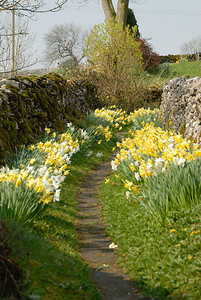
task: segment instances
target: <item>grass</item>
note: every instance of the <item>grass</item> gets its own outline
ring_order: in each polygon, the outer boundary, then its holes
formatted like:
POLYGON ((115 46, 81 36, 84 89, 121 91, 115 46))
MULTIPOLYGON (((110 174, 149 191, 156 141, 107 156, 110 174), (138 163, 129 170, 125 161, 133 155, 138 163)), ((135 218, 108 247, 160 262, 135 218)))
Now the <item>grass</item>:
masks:
POLYGON ((110 183, 102 185, 101 193, 104 206, 104 213, 108 226, 108 234, 112 237, 114 242, 118 245, 117 252, 120 263, 124 270, 130 274, 133 279, 137 280, 139 285, 143 290, 146 295, 159 299, 200 299, 201 290, 200 279, 200 261, 201 257, 200 246, 201 238, 200 234, 201 224, 200 220, 201 206, 199 205, 186 211, 182 218, 172 218, 171 223, 166 223, 159 226, 155 226, 152 221, 148 218, 143 207, 136 201, 126 199, 125 190, 121 180, 113 175, 110 179, 110 183))
POLYGON ((190 62, 186 61, 180 61, 179 63, 175 63, 170 66, 170 72, 173 72, 173 76, 176 77, 184 76, 195 77, 201 77, 201 61, 194 61, 190 62))
MULTIPOLYGON (((152 139, 153 130, 147 135, 149 142, 145 139, 147 132, 143 131, 143 136, 138 136, 139 130, 151 117, 147 115, 141 116, 138 110, 138 116, 134 118, 133 137, 135 144, 126 140, 119 144, 120 151, 113 162, 119 167, 113 168, 116 172, 109 176, 102 185, 101 190, 104 216, 108 225, 108 234, 118 246, 116 250, 119 262, 123 269, 135 280, 146 295, 154 299, 178 299, 199 300, 201 292, 201 253, 200 249, 201 239, 201 222, 200 215, 201 211, 200 194, 200 158, 194 157, 188 162, 180 160, 176 164, 176 156, 173 164, 167 165, 165 169, 149 163, 142 171, 147 172, 145 177, 143 172, 140 173, 139 180, 136 176, 142 158, 152 158, 153 153, 150 149, 157 149, 152 139), (156 166, 155 173, 149 173, 147 167, 156 166), (138 157, 141 150, 144 156, 138 157)), ((173 152, 169 152, 170 156, 175 154, 174 150, 177 146, 173 146, 173 152)), ((163 134, 158 142, 165 142, 163 134)), ((162 156, 162 151, 154 157, 162 156)), ((175 139, 168 138, 169 143, 175 139)), ((181 148, 177 156, 182 154, 181 148)))
POLYGON ((195 207, 201 203, 201 188, 200 179, 201 163, 201 159, 197 159, 187 163, 183 166, 170 166, 166 172, 160 172, 155 176, 151 176, 146 179, 142 188, 141 195, 136 198, 140 199, 141 197, 141 202, 150 218, 156 222, 164 222, 170 217, 171 219, 171 214, 175 215, 175 211, 178 218, 187 211, 191 207, 195 207))
MULTIPOLYGON (((46 205, 46 209, 33 218, 30 223, 25 225, 21 221, 16 230, 14 222, 6 222, 7 231, 1 234, 0 247, 3 245, 5 249, 8 249, 8 255, 3 259, 7 262, 9 258, 13 263, 12 268, 23 273, 23 283, 20 277, 14 274, 14 279, 12 283, 12 291, 14 290, 13 286, 18 286, 19 292, 10 295, 9 292, 11 285, 7 282, 5 293, 5 285, 0 280, 0 298, 5 299, 15 295, 19 298, 34 299, 97 299, 101 299, 101 296, 90 276, 90 270, 79 254, 79 244, 76 226, 79 216, 77 205, 76 196, 80 183, 84 178, 95 166, 108 158, 111 154, 117 140, 115 134, 108 143, 106 142, 102 133, 95 135, 95 127, 99 124, 104 124, 105 120, 90 117, 80 123, 81 127, 90 129, 91 133, 89 141, 81 145, 80 150, 71 157, 71 164, 68 165, 69 173, 62 184, 61 194, 59 202, 53 202, 46 205), (101 138, 102 142, 98 143, 101 138)), ((23 150, 17 155, 18 163, 12 156, 9 161, 10 166, 17 166, 22 163, 26 163, 27 159, 30 160, 29 153, 23 150)), ((4 275, 4 270, 0 267, 0 274, 4 275)), ((19 186, 18 196, 21 197, 19 186)))
POLYGON ((81 153, 76 153, 69 168, 70 172, 62 186, 61 199, 59 202, 52 203, 48 210, 42 215, 34 221, 31 227, 20 228, 16 233, 9 241, 9 245, 12 249, 12 256, 22 269, 24 274, 24 283, 20 285, 23 297, 30 299, 101 299, 99 292, 90 278, 90 271, 79 255, 79 247, 78 238, 75 225, 79 217, 79 213, 77 209, 76 194, 78 190, 80 182, 89 171, 93 169, 95 165, 106 159, 110 155, 112 146, 114 148, 116 138, 107 143, 102 142, 100 146, 95 142, 91 144, 94 154, 88 159, 81 153), (102 152, 102 157, 96 157, 96 151, 102 152))
POLYGON ((190 62, 186 61, 179 61, 181 62, 171 64, 169 63, 164 63, 159 65, 155 71, 150 73, 146 72, 145 71, 144 77, 144 81, 148 86, 151 85, 155 85, 157 82, 160 86, 168 82, 173 78, 187 76, 191 78, 196 77, 201 77, 201 61, 194 61, 190 62))
MULTIPOLYGON (((108 233, 118 247, 117 252, 121 266, 136 281, 145 294, 155 299, 178 299, 199 300, 201 292, 200 280, 201 254, 200 248, 201 238, 201 224, 200 220, 201 206, 199 201, 190 205, 186 205, 185 210, 178 211, 173 204, 168 218, 162 218, 160 222, 155 222, 154 218, 147 212, 151 210, 142 205, 138 197, 132 197, 132 184, 130 190, 127 180, 133 171, 130 167, 130 173, 118 166, 118 171, 111 175, 108 180, 103 183, 101 190, 104 215, 108 225, 108 233), (130 196, 126 197, 128 191, 130 196)), ((89 144, 84 143, 80 150, 71 157, 71 163, 68 167, 70 171, 62 185, 61 197, 59 202, 51 203, 48 208, 30 223, 25 226, 21 226, 16 230, 8 224, 10 232, 0 240, 7 240, 7 245, 13 252, 8 256, 16 261, 18 268, 23 270, 24 282, 16 277, 16 282, 20 289, 22 297, 29 299, 73 299, 101 299, 99 292, 90 278, 90 271, 79 255, 79 244, 76 227, 79 216, 77 205, 76 196, 80 183, 84 178, 95 166, 110 156, 116 141, 115 135, 107 144, 100 133, 91 135, 89 144)), ((166 199, 167 191, 177 198, 185 194, 179 203, 192 202, 192 195, 195 195, 195 189, 190 187, 194 184, 198 187, 197 196, 200 200, 199 175, 200 164, 194 161, 184 169, 180 166, 173 166, 169 173, 159 174, 159 178, 155 178, 146 185, 146 178, 141 179, 139 191, 148 203, 155 191, 156 203, 160 197, 166 199), (186 196, 191 196, 187 200, 186 196), (195 168, 197 177, 195 177, 195 168)), ((146 120, 153 121, 155 116, 142 115, 137 118, 133 114, 134 126, 133 130, 140 129, 146 120)), ((80 126, 95 132, 94 123, 98 120, 90 116, 80 126)), ((105 121, 100 118, 98 122, 105 121)), ((22 155, 26 161, 26 155, 22 155)), ((2 286, 0 284, 0 296, 2 286)), ((170 201, 175 202, 175 198, 170 201)), ((105 126, 109 125, 106 121, 105 126)))

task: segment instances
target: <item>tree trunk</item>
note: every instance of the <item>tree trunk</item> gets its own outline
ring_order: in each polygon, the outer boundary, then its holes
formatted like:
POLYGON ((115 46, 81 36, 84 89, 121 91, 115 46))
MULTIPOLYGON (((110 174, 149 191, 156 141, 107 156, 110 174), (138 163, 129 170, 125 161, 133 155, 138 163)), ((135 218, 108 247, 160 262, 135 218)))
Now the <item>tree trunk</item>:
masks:
POLYGON ((129 0, 118 0, 117 9, 117 22, 120 23, 118 24, 123 23, 123 27, 127 26, 126 25, 126 22, 127 18, 128 8, 129 0))
POLYGON ((110 18, 114 18, 116 17, 116 13, 114 9, 114 7, 112 1, 113 0, 101 0, 102 2, 102 4, 103 10, 107 20, 112 19, 110 18))
POLYGON ((117 13, 116 13, 113 5, 112 0, 101 0, 102 2, 102 4, 103 10, 107 20, 111 19, 111 18, 115 19, 116 18, 118 23, 122 23, 124 28, 126 25, 127 16, 128 10, 129 0, 118 0, 117 9, 117 13))

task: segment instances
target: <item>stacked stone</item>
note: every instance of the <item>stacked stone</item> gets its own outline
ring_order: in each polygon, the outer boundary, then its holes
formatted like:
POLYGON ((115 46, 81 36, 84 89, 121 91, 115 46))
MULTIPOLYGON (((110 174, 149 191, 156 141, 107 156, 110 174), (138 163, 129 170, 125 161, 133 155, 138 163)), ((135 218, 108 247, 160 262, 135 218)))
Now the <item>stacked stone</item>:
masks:
POLYGON ((201 144, 201 77, 190 78, 186 77, 182 77, 178 78, 175 78, 170 81, 164 86, 163 90, 162 97, 159 114, 159 119, 163 127, 169 129, 173 130, 177 133, 181 133, 185 138, 190 139, 194 142, 201 144))
POLYGON ((17 147, 23 144, 30 144, 39 137, 44 134, 45 127, 61 132, 65 130, 67 122, 71 122, 76 123, 78 119, 88 114, 97 107, 97 103, 94 89, 81 80, 74 79, 68 80, 62 76, 53 73, 42 76, 30 76, 24 77, 20 76, 9 80, 4 80, 0 81, 0 165, 2 163, 6 153, 11 152, 17 147))

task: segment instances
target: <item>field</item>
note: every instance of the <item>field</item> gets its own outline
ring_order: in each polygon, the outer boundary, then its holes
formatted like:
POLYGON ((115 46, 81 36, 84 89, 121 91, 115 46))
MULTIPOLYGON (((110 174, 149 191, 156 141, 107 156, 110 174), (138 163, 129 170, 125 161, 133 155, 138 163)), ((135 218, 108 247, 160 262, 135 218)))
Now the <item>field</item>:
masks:
POLYGON ((172 77, 188 76, 191 77, 201 77, 201 62, 199 61, 194 61, 190 62, 186 61, 180 61, 180 62, 172 64, 170 67, 170 72, 173 72, 172 77))
POLYGON ((192 78, 193 77, 201 77, 201 61, 194 61, 190 62, 181 60, 176 63, 171 63, 173 64, 168 63, 164 63, 158 66, 156 72, 149 74, 148 75, 148 79, 150 76, 150 80, 154 81, 154 80, 158 81, 162 83, 167 82, 172 79, 176 77, 180 77, 187 76, 192 78))

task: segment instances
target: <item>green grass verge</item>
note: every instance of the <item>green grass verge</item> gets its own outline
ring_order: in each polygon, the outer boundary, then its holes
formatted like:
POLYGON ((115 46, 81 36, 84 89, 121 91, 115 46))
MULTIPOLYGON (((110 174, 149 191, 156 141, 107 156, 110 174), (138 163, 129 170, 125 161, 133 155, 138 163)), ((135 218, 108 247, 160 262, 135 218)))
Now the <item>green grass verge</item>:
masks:
POLYGON ((95 165, 100 163, 105 160, 111 155, 112 149, 115 145, 116 139, 115 136, 109 143, 103 142, 99 145, 96 141, 92 142, 89 148, 84 149, 73 156, 71 165, 69 165, 69 174, 62 185, 61 200, 51 204, 48 210, 34 221, 31 227, 21 227, 9 240, 9 245, 12 250, 10 256, 16 261, 23 272, 24 279, 24 283, 18 283, 23 296, 27 299, 71 299, 101 299, 101 295, 90 278, 90 271, 88 267, 81 258, 79 252, 79 246, 76 225, 79 215, 77 208, 76 194, 79 188, 79 184, 84 178, 87 173, 93 169, 95 165), (89 151, 93 151, 90 158, 86 155, 89 151), (96 153, 103 154, 97 157, 96 153))
POLYGON ((181 61, 178 63, 171 64, 170 68, 170 72, 171 72, 174 74, 171 76, 176 77, 184 76, 195 77, 201 77, 201 61, 194 61, 190 62, 186 61, 181 61))
POLYGON ((191 78, 196 77, 201 77, 201 61, 194 61, 190 62, 186 61, 179 61, 181 62, 171 64, 169 63, 165 63, 161 64, 157 67, 155 71, 150 73, 146 72, 144 78, 145 85, 152 85, 156 83, 156 82, 162 85, 168 82, 173 78, 187 76, 191 78))
POLYGON ((171 224, 165 224, 157 226, 153 224, 147 216, 143 207, 136 201, 127 199, 125 193, 125 189, 120 177, 118 178, 112 175, 109 182, 102 185, 101 191, 104 208, 104 213, 108 226, 108 233, 113 239, 118 246, 117 251, 120 263, 124 270, 130 274, 133 279, 137 280, 144 293, 156 299, 187 299, 196 300, 200 299, 201 291, 201 277, 200 269, 201 253, 200 249, 201 237, 200 233, 201 229, 200 215, 201 209, 200 205, 188 210, 181 218, 173 218, 171 224))

